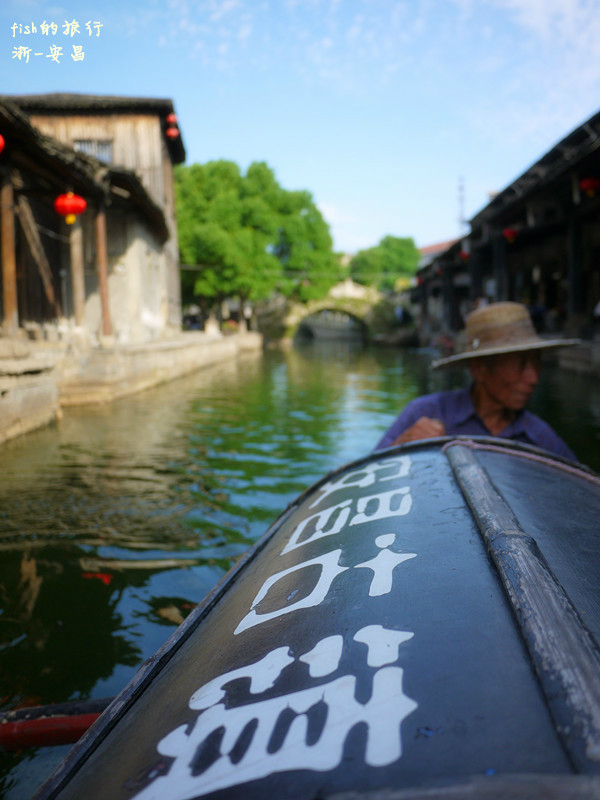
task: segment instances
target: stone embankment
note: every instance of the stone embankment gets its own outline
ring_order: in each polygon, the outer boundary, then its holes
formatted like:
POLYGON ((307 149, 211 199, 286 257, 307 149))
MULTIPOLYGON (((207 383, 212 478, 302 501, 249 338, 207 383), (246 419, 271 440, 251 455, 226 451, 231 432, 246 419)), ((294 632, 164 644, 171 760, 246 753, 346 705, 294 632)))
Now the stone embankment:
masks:
POLYGON ((187 332, 170 339, 138 345, 118 345, 96 348, 78 348, 66 343, 35 342, 17 339, 0 339, 0 443, 54 421, 60 417, 65 406, 105 403, 138 392, 222 361, 237 358, 246 351, 262 349, 262 336, 255 332, 242 332, 225 336, 198 332, 187 332))

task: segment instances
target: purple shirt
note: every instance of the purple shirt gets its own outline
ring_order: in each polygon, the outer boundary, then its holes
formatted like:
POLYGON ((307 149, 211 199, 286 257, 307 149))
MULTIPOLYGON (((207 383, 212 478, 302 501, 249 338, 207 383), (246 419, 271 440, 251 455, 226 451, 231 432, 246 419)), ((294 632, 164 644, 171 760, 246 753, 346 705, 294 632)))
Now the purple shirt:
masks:
MULTIPOLYGON (((444 423, 447 435, 479 435, 488 436, 492 435, 476 412, 473 404, 470 388, 436 393, 419 397, 409 403, 392 424, 378 443, 375 450, 391 446, 397 437, 423 416, 440 419, 444 423)), ((531 412, 523 409, 516 417, 498 436, 530 444, 577 462, 576 456, 547 423, 531 412)))

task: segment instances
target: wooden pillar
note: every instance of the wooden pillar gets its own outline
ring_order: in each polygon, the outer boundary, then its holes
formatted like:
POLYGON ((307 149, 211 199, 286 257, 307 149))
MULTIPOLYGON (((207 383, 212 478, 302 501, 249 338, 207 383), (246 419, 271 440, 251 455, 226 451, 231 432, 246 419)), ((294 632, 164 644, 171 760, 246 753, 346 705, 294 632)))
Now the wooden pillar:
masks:
POLYGON ((502 301, 508 299, 508 270, 507 247, 506 241, 502 235, 495 235, 492 244, 493 270, 495 281, 495 294, 494 301, 502 301))
POLYGON ((581 224, 578 220, 572 219, 569 224, 567 231, 567 254, 568 258, 567 262, 568 278, 568 312, 569 316, 579 315, 584 312, 583 281, 582 275, 583 271, 583 254, 581 224))
POLYGON ((95 219, 96 239, 97 269, 102 321, 102 334, 110 337, 111 329, 108 290, 108 267, 107 246, 106 215, 104 203, 100 203, 95 219))
POLYGON ((0 192, 0 206, 1 214, 0 229, 1 243, 3 303, 3 334, 8 335, 15 334, 18 329, 18 305, 16 267, 15 233, 14 206, 14 189, 7 175, 3 180, 0 192))
POLYGON ((482 255, 480 249, 472 249, 469 259, 469 299, 473 301, 483 296, 482 258, 482 255))
POLYGON ((84 321, 85 297, 84 265, 83 242, 83 232, 80 220, 78 218, 71 227, 70 236, 70 254, 74 317, 76 326, 82 326, 84 321))
POLYGON ((452 265, 448 263, 446 264, 441 264, 442 276, 441 275, 442 291, 442 319, 445 330, 452 330, 453 315, 452 306, 453 300, 452 271, 452 265))
POLYGON ((429 278, 423 278, 423 281, 420 287, 421 295, 421 318, 420 333, 420 344, 424 345, 429 343, 430 328, 429 311, 429 278))

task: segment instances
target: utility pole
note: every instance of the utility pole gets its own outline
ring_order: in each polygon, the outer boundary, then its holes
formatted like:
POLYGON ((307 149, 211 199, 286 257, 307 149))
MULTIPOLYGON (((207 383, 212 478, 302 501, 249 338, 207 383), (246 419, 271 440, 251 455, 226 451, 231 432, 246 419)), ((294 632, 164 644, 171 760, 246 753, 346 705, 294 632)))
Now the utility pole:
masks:
POLYGON ((458 206, 459 214, 458 218, 459 226, 459 236, 462 237, 467 234, 467 229, 466 231, 467 223, 465 217, 465 211, 464 207, 465 203, 465 192, 464 179, 461 175, 458 180, 458 206))

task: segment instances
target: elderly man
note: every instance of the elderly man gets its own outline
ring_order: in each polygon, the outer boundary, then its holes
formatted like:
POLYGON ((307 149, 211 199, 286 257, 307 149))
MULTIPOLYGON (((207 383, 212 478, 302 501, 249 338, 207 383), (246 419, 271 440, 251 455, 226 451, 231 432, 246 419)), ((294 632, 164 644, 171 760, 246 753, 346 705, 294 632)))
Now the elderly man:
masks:
POLYGON ((577 460, 572 451, 546 422, 524 409, 538 382, 540 366, 540 352, 544 349, 576 344, 577 340, 543 339, 537 335, 526 307, 518 303, 502 302, 488 305, 471 313, 466 320, 466 344, 464 352, 433 362, 434 369, 467 361, 473 380, 472 385, 467 389, 436 393, 417 398, 407 405, 376 446, 376 450, 402 443, 447 435, 490 435, 528 443, 572 460, 577 460))

